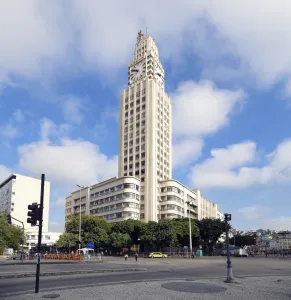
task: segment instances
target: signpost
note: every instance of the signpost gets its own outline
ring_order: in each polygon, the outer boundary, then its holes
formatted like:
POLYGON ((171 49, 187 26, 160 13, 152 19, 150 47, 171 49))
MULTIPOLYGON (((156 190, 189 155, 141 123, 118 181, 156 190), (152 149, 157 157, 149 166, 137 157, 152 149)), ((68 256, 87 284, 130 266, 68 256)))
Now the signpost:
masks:
POLYGON ((228 213, 224 214, 225 218, 224 219, 225 223, 226 237, 227 255, 227 275, 226 282, 229 283, 233 282, 232 266, 231 263, 230 257, 229 240, 229 232, 230 226, 229 222, 231 221, 231 214, 226 214, 228 213))
POLYGON ((28 205, 28 214, 27 223, 31 223, 31 226, 39 226, 38 235, 37 256, 36 278, 35 287, 35 293, 39 293, 39 285, 40 267, 41 245, 42 233, 43 213, 44 192, 45 176, 43 173, 41 176, 41 185, 40 200, 40 204, 34 203, 30 205, 28 205), (37 224, 38 221, 38 225, 37 224))

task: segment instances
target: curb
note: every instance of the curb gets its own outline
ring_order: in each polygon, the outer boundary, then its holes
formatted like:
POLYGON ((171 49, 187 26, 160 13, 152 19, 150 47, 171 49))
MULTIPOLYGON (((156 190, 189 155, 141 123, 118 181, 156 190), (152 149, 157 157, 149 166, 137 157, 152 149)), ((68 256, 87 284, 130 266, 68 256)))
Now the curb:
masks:
MULTIPOLYGON (((74 271, 54 272, 50 272, 40 273, 40 277, 51 276, 68 275, 85 274, 104 273, 123 272, 134 272, 145 271, 148 269, 144 268, 128 268, 124 269, 104 269, 96 270, 78 271, 74 271)), ((18 278, 35 277, 35 272, 31 273, 13 274, 4 275, 0 275, 0 279, 18 278)))
MULTIPOLYGON (((100 261, 41 261, 41 265, 58 264, 72 264, 89 263, 100 263, 105 262, 102 260, 100 261)), ((1 263, 0 261, 0 266, 4 266, 19 265, 35 265, 37 264, 37 260, 29 262, 17 262, 1 263)))

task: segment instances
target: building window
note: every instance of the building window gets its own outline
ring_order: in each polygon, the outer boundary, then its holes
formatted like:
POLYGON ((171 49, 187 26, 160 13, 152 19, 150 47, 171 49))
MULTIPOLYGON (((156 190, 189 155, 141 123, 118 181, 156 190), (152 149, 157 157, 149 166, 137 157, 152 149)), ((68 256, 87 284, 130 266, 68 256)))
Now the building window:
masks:
POLYGON ((146 101, 146 97, 142 97, 142 102, 145 102, 146 101))
POLYGON ((130 100, 133 100, 133 97, 135 96, 131 95, 130 98, 130 100))
POLYGON ((128 119, 126 119, 124 123, 126 126, 128 123, 128 119))
POLYGON ((139 162, 136 162, 135 167, 138 168, 139 166, 139 162))
POLYGON ((133 115, 133 110, 131 110, 130 113, 130 115, 133 115))
POLYGON ((145 174, 145 169, 142 169, 141 172, 141 174, 145 174))
POLYGON ((139 146, 135 146, 137 147, 135 149, 137 153, 139 150, 139 146))
POLYGON ((127 163, 127 158, 124 158, 124 163, 127 163))
POLYGON ((145 110, 146 105, 144 103, 142 106, 142 110, 145 110))
POLYGON ((141 164, 143 166, 145 166, 145 161, 142 161, 141 164))
POLYGON ((140 139, 138 138, 136 138, 136 144, 139 144, 140 139))
POLYGON ((135 159, 139 159, 139 154, 136 154, 135 159))
POLYGON ((132 101, 130 104, 130 107, 133 107, 134 105, 134 103, 132 101))
POLYGON ((141 152, 141 157, 144 158, 145 156, 145 152, 143 152, 142 154, 141 152))
POLYGON ((127 165, 125 166, 124 167, 124 171, 128 170, 127 169, 127 165))
POLYGON ((145 181, 144 177, 141 177, 141 182, 144 182, 145 181))
POLYGON ((142 127, 143 126, 145 125, 145 121, 144 119, 141 123, 142 127))
POLYGON ((129 176, 132 176, 134 174, 131 172, 130 171, 129 176))
POLYGON ((135 175, 139 175, 139 170, 137 170, 136 172, 135 170, 135 175))

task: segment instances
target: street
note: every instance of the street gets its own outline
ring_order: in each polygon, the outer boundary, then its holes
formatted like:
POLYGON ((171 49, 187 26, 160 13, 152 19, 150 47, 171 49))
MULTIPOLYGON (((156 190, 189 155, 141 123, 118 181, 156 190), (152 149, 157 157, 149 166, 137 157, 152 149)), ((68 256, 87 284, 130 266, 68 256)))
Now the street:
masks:
MULTIPOLYGON (((46 292, 51 291, 102 285, 103 286, 124 283, 150 281, 156 280, 160 281, 184 279, 223 278, 226 276, 226 259, 223 257, 202 257, 204 258, 186 259, 150 259, 140 258, 136 263, 132 257, 126 262, 121 258, 116 258, 108 259, 101 263, 50 264, 41 264, 41 273, 50 272, 55 272, 56 276, 40 277, 40 292, 46 292), (99 271, 101 270, 108 270, 104 273, 99 273, 68 275, 57 275, 58 272, 99 271), (129 268, 130 269, 134 268, 142 271, 124 271, 129 268), (121 270, 114 273, 109 270, 121 270)), ((273 259, 262 257, 250 258, 232 258, 234 277, 238 279, 250 276, 266 277, 271 275, 278 276, 291 276, 291 260, 279 258, 273 259)), ((4 297, 10 295, 17 295, 34 292, 34 287, 35 277, 27 278, 14 278, 0 279, 0 297, 4 297)), ((8 265, 4 263, 0 265, 0 275, 31 273, 35 272, 35 264, 25 265, 18 264, 14 265, 8 265)))

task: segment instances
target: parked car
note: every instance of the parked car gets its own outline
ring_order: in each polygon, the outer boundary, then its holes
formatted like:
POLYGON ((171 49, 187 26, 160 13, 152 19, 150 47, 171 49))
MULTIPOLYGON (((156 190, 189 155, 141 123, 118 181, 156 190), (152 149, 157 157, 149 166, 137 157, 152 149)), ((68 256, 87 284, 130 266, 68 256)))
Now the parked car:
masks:
POLYGON ((164 258, 168 257, 168 255, 160 252, 151 252, 149 255, 150 258, 164 258))

